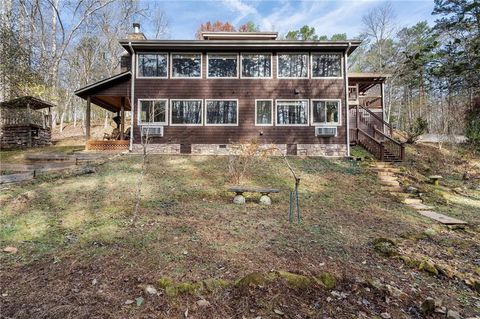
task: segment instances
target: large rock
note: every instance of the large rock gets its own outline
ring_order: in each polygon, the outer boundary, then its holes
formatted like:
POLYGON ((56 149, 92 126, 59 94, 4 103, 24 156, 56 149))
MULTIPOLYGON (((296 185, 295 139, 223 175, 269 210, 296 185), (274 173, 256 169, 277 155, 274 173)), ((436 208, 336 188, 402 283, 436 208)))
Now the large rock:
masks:
POLYGON ((421 307, 421 312, 425 315, 433 314, 435 310, 435 301, 433 298, 429 297, 422 302, 421 307))
POLYGON ((262 195, 260 198, 259 203, 263 205, 271 205, 272 203, 271 198, 267 195, 262 195))
POLYGON ((373 244, 374 250, 384 256, 389 257, 393 256, 397 254, 397 249, 396 245, 392 240, 384 238, 376 238, 373 242, 373 244))
POLYGON ((325 272, 314 278, 317 280, 317 284, 318 283, 324 287, 326 288, 324 289, 330 290, 334 289, 336 285, 336 278, 331 274, 327 272, 325 272))
POLYGON ((286 280, 288 285, 294 288, 303 289, 307 288, 312 285, 312 281, 309 277, 284 271, 278 271, 278 276, 286 280))
POLYGON ((460 314, 457 312, 453 310, 448 310, 447 313, 447 319, 460 319, 462 318, 460 314))
POLYGON ((422 270, 429 273, 436 275, 438 275, 439 272, 438 271, 435 267, 435 264, 427 260, 425 260, 421 262, 419 266, 419 270, 422 270))
POLYGON ((236 281, 235 284, 236 287, 243 288, 254 286, 258 286, 263 285, 266 281, 265 277, 260 273, 258 272, 253 272, 236 281))
POLYGON ((245 197, 242 195, 236 195, 233 200, 233 203, 238 204, 245 204, 245 197))

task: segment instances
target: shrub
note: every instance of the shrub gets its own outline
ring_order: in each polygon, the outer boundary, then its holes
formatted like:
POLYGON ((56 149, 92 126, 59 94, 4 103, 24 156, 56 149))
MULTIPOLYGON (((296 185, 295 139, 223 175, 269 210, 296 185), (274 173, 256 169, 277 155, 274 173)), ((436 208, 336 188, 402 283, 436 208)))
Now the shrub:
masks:
POLYGON ((407 132, 407 143, 412 144, 416 142, 420 136, 426 132, 428 127, 428 122, 424 119, 420 117, 417 117, 413 123, 408 128, 406 134, 407 132))

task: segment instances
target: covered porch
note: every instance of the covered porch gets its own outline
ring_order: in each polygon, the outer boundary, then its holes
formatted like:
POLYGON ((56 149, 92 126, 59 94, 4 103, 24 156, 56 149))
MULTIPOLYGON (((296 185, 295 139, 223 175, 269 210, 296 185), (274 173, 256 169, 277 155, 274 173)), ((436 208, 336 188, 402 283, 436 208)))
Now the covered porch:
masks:
POLYGON ((111 77, 86 86, 76 91, 75 94, 86 101, 85 128, 86 150, 110 151, 121 150, 127 150, 129 146, 130 134, 131 129, 126 119, 126 112, 131 112, 132 109, 129 96, 129 85, 131 76, 131 72, 127 71, 111 77), (114 114, 113 119, 117 127, 113 129, 112 133, 105 133, 102 140, 94 139, 91 138, 91 133, 92 103, 114 114))

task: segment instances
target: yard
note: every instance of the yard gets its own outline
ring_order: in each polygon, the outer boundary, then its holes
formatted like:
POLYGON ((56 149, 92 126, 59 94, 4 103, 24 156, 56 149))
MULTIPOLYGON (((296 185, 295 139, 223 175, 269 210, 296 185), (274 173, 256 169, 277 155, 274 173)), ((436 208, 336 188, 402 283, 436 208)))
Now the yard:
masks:
MULTIPOLYGON (((380 188, 376 176, 366 165, 338 159, 310 158, 289 158, 301 178, 300 192, 301 224, 288 222, 289 190, 292 186, 291 174, 281 158, 269 158, 247 174, 245 183, 254 186, 278 187, 282 192, 273 195, 273 206, 259 206, 257 196, 251 196, 243 206, 231 204, 232 194, 228 193, 228 157, 150 155, 142 185, 142 197, 139 213, 134 215, 135 198, 142 157, 127 155, 97 167, 97 173, 69 178, 43 177, 32 182, 2 187, 0 198, 0 247, 16 247, 17 253, 0 253, 0 317, 11 318, 207 318, 422 318, 422 301, 430 297, 442 302, 445 311, 454 310, 467 317, 480 313, 479 281, 480 273, 480 190, 478 186, 480 167, 478 159, 467 160, 456 154, 453 162, 441 163, 443 156, 436 147, 409 149, 409 158, 414 158, 415 152, 429 155, 401 164, 405 183, 418 184, 428 202, 444 213, 470 222, 465 229, 451 229, 423 217, 380 188), (423 183, 421 178, 440 169, 449 170, 439 188, 423 183), (439 272, 415 264, 417 260, 443 270, 439 272), (464 171, 471 175, 465 179, 464 171)), ((2 153, 2 160, 14 158, 2 153)))

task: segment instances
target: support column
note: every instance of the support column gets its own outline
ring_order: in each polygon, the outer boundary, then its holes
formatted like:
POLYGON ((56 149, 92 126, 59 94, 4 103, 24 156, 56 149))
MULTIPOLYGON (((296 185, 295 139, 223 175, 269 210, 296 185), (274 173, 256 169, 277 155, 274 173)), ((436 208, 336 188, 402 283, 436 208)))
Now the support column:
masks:
POLYGON ((121 97, 121 107, 120 116, 121 120, 120 125, 120 140, 124 140, 125 122, 125 97, 121 97))
POLYGON ((90 138, 90 128, 91 110, 91 97, 89 96, 87 96, 87 103, 85 121, 85 130, 86 140, 88 141, 90 138))

